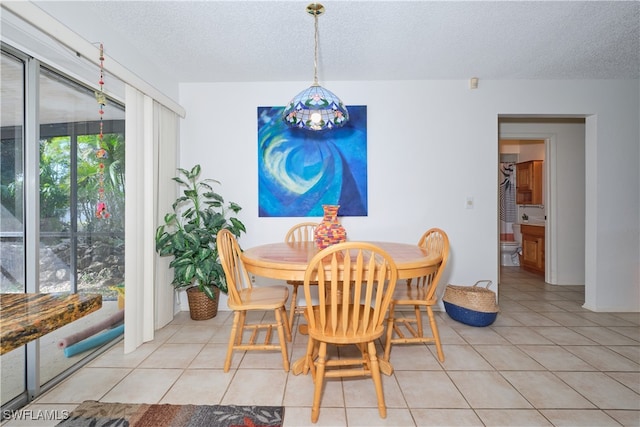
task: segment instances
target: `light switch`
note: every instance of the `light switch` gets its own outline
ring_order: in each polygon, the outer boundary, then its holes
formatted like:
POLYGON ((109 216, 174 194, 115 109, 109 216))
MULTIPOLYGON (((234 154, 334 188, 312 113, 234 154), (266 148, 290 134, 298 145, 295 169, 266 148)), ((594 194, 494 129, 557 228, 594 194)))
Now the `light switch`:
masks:
POLYGON ((466 209, 473 209, 474 207, 474 201, 472 196, 467 196, 465 205, 466 209))

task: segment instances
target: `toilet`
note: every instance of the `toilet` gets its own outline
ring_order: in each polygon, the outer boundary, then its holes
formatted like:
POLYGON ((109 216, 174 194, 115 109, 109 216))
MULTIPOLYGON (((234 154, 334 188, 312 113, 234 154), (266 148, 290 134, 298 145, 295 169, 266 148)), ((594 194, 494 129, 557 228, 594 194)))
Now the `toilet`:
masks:
POLYGON ((519 266, 518 254, 514 255, 517 251, 520 246, 520 243, 515 241, 500 241, 501 266, 519 266))
POLYGON ((513 224, 514 241, 501 241, 500 246, 501 266, 519 266, 519 259, 517 253, 518 250, 521 246, 521 241, 520 224, 513 224))

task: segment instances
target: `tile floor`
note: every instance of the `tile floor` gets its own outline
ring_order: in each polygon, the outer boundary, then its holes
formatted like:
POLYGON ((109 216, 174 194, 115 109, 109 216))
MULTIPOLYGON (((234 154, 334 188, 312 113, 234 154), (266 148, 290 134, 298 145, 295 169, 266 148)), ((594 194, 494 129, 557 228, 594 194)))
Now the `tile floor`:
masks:
MULTIPOLYGON (((483 328, 470 327, 454 321, 444 312, 437 313, 446 359, 444 363, 438 362, 433 345, 395 346, 392 350, 393 376, 383 376, 388 412, 386 420, 379 418, 373 386, 368 379, 336 380, 327 384, 321 406, 319 426, 640 426, 640 313, 596 313, 580 308, 584 298, 584 286, 553 286, 545 284, 541 278, 512 267, 502 269, 499 296, 501 311, 493 325, 483 328)), ((117 345, 31 404, 28 408, 70 410, 85 399, 113 402, 285 405, 284 426, 310 426, 310 407, 312 399, 312 382, 310 376, 295 376, 282 370, 280 353, 235 354, 229 374, 222 371, 230 322, 229 312, 221 311, 215 319, 194 323, 184 311, 170 324, 157 332, 155 340, 126 355, 122 353, 122 344, 117 345)), ((290 348, 293 361, 304 353, 306 337, 297 333, 290 348)), ((2 426, 27 425, 9 421, 2 426)), ((39 426, 56 425, 42 421, 39 426)))

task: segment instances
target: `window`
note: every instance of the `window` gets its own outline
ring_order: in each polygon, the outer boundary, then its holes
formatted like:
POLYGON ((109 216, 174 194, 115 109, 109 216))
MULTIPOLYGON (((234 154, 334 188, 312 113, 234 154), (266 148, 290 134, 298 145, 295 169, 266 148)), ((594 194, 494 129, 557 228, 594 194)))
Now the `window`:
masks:
POLYGON ((94 93, 49 70, 41 69, 40 86, 48 88, 47 94, 40 93, 40 117, 51 116, 50 105, 60 105, 60 95, 66 100, 65 110, 74 121, 61 122, 62 118, 45 120, 54 122, 40 124, 40 245, 41 251, 40 292, 75 292, 82 291, 102 293, 105 299, 114 299, 117 292, 109 288, 122 284, 124 277, 124 110, 118 104, 110 103, 107 116, 107 107, 102 122, 103 138, 100 142, 99 104, 95 100, 94 93), (106 206, 103 213, 97 213, 100 202, 106 206), (115 116, 115 120, 105 118, 115 116))

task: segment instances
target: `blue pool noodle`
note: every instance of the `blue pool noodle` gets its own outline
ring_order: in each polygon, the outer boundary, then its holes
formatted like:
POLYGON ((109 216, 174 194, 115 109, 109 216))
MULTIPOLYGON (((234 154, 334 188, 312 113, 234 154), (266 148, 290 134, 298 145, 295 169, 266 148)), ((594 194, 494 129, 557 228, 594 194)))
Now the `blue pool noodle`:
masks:
POLYGON ((113 328, 102 333, 85 339, 77 343, 64 348, 64 354, 66 358, 88 350, 103 344, 115 338, 124 333, 124 324, 113 328))

